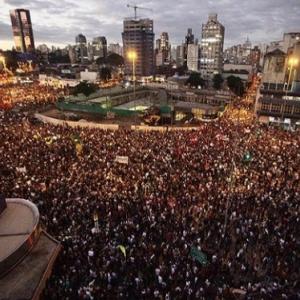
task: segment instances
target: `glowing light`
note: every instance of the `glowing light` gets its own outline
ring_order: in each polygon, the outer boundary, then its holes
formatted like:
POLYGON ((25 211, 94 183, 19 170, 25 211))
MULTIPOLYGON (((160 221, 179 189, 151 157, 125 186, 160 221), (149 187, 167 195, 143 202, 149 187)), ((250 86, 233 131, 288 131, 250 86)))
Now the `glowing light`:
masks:
POLYGON ((290 66, 297 66, 299 61, 298 60, 297 58, 290 58, 288 62, 290 66))
POLYGON ((137 53, 134 51, 129 51, 127 55, 130 60, 136 60, 137 56, 137 53))

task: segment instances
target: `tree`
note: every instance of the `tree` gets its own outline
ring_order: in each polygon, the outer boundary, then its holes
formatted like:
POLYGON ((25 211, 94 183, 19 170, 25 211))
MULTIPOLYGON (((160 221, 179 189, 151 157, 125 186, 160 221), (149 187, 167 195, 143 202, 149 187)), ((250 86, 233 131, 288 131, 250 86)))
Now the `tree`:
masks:
POLYGON ((104 67, 102 68, 101 68, 100 72, 100 76, 101 80, 106 81, 110 80, 111 78, 111 72, 110 68, 104 67))
POLYGON ((244 94, 244 85, 242 81, 239 77, 233 76, 229 76, 227 79, 227 84, 230 90, 236 94, 236 95, 241 96, 244 94))
POLYGON ((213 78, 213 85, 214 89, 219 90, 220 90, 224 81, 224 80, 221 74, 215 74, 213 78))
POLYGON ((10 51, 6 51, 5 53, 3 53, 4 55, 7 69, 14 71, 18 68, 18 56, 17 58, 18 53, 14 50, 10 51))
POLYGON ((119 66, 124 65, 124 58, 121 56, 115 53, 111 53, 113 54, 108 55, 107 59, 107 63, 112 66, 117 66, 115 67, 119 66))
POLYGON ((187 67, 185 66, 181 66, 176 68, 174 73, 176 74, 177 72, 178 76, 182 76, 185 75, 186 71, 187 71, 187 67))
POLYGON ((74 88, 73 95, 83 94, 87 97, 93 93, 95 93, 97 90, 97 86, 95 84, 89 83, 85 81, 82 81, 74 88))
POLYGON ((190 85, 192 87, 204 86, 205 82, 201 77, 201 75, 199 73, 193 72, 188 79, 185 84, 186 85, 190 85))

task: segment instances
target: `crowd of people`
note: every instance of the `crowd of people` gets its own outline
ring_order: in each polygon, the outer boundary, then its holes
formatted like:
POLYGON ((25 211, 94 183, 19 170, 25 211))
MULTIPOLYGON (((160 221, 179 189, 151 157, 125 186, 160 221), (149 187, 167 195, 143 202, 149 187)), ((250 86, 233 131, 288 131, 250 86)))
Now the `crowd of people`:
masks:
POLYGON ((225 117, 213 123, 202 123, 196 131, 143 132, 126 130, 106 131, 95 129, 84 129, 31 122, 23 112, 4 111, 0 117, 0 193, 10 197, 19 197, 31 200, 38 206, 41 216, 41 223, 47 231, 62 243, 62 249, 44 293, 44 299, 236 299, 300 299, 299 267, 300 139, 299 132, 288 132, 252 122, 234 122, 229 118, 225 117), (192 255, 192 248, 206 256, 207 263, 202 263, 192 255), (129 160, 118 160, 117 157, 125 157, 129 160))
POLYGON ((4 72, 0 71, 0 86, 3 86, 7 85, 15 83, 14 82, 14 78, 11 74, 4 72))
POLYGON ((8 109, 20 106, 20 107, 27 106, 31 104, 47 104, 56 102, 60 96, 62 96, 67 92, 61 89, 56 89, 50 86, 47 87, 40 85, 38 81, 34 81, 29 83, 16 83, 6 84, 2 86, 0 84, 0 109, 8 109))

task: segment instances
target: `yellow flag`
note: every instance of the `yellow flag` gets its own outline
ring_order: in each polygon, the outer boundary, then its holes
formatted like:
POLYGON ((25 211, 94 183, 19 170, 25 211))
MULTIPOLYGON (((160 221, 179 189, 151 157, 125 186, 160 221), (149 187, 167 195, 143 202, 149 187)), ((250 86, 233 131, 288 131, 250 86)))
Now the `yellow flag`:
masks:
POLYGON ((80 155, 82 152, 83 147, 82 144, 78 143, 77 143, 75 147, 76 147, 76 151, 77 155, 80 155))
POLYGON ((122 245, 118 245, 117 248, 120 249, 120 250, 123 254, 126 259, 126 248, 122 245))

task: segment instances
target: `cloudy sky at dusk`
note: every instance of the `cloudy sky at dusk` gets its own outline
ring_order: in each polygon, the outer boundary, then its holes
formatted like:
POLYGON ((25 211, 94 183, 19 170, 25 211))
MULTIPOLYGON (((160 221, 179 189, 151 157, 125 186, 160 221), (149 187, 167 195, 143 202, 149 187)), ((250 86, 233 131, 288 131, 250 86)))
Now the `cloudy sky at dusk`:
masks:
MULTIPOLYGON (((153 12, 143 10, 138 13, 142 17, 149 17, 153 19, 156 38, 163 30, 169 33, 172 44, 179 44, 184 38, 188 27, 192 28, 195 34, 199 39, 202 22, 206 22, 209 13, 216 12, 220 21, 225 27, 225 46, 243 42, 248 36, 253 43, 267 42, 281 39, 283 32, 294 31, 300 31, 300 21, 299 17, 300 7, 300 0, 166 0, 134 1, 141 6, 153 9, 153 12)), ((133 16, 133 10, 126 7, 126 3, 133 3, 128 0, 87 0, 83 1, 67 0, 0 0, 0 48, 10 48, 13 44, 9 13, 9 9, 24 8, 31 10, 31 15, 36 45, 43 43, 61 45, 66 45, 74 42, 75 36, 79 33, 83 33, 89 39, 95 36, 105 35, 109 43, 114 42, 121 42, 122 22, 125 17, 133 16)))

